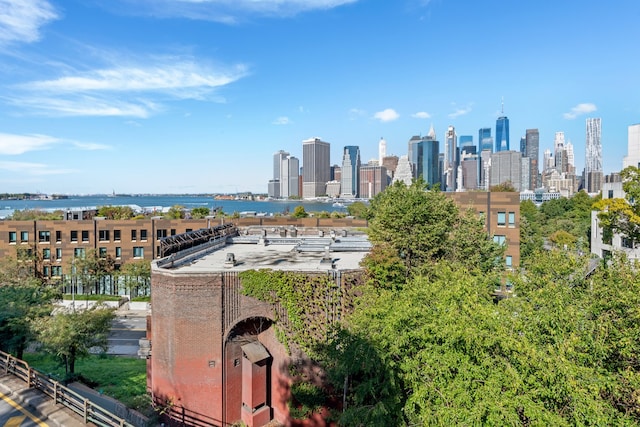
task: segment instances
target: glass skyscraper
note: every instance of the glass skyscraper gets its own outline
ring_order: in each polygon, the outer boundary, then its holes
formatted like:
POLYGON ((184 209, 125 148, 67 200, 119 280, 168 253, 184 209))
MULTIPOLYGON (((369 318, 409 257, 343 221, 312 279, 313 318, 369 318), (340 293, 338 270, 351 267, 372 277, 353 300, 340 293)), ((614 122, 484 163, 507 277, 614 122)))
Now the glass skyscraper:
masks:
POLYGON ((359 183, 360 155, 359 146, 345 146, 343 152, 343 156, 341 174, 341 197, 348 198, 353 198, 358 197, 359 183))
POLYGON ((497 118, 496 125, 496 138, 495 143, 496 145, 495 150, 496 152, 503 151, 510 151, 509 138, 509 121, 506 116, 502 116, 497 118))
POLYGON ((491 136, 491 128, 480 128, 479 131, 478 145, 480 153, 485 150, 493 151, 493 140, 491 136))
POLYGON ((428 136, 419 141, 417 144, 417 160, 416 169, 418 177, 422 177, 427 184, 434 186, 440 182, 439 161, 439 143, 435 138, 428 136))

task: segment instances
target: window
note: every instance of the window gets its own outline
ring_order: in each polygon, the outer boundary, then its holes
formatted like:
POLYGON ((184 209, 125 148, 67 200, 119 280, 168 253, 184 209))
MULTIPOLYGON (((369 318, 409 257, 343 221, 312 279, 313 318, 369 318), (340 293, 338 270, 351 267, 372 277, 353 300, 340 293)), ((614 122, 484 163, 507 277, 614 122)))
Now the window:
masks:
POLYGON ((87 230, 82 230, 82 242, 88 242, 89 240, 89 231, 87 230))
POLYGON ((508 215, 508 223, 509 227, 515 227, 515 212, 509 212, 508 215))
POLYGON ((44 231, 44 230, 38 232, 38 238, 40 243, 46 243, 50 242, 50 231, 44 231))
POLYGON ((186 233, 188 233, 192 231, 192 229, 188 228, 186 229, 186 233))
POLYGON ((13 231, 10 231, 9 234, 9 243, 13 243, 15 244, 17 240, 17 232, 13 231))
POLYGON ((57 277, 63 276, 62 275, 62 267, 60 266, 52 266, 51 269, 52 276, 57 277))
POLYGON ((78 231, 74 230, 73 229, 70 233, 70 241, 73 243, 78 241, 78 231))
POLYGON ((51 252, 49 248, 45 248, 44 250, 43 248, 43 260, 49 260, 51 257, 51 252))
POLYGON ((100 247, 99 250, 99 257, 102 258, 106 258, 107 256, 107 248, 105 247, 100 247))
POLYGON ((173 236, 177 235, 176 234, 176 229, 171 229, 170 231, 170 235, 173 236))
POLYGON ((142 247, 133 247, 133 257, 136 258, 144 258, 144 248, 142 247))
POLYGON ((117 259, 121 258, 122 248, 120 247, 116 247, 115 250, 115 255, 117 259))
POLYGON ((56 248, 56 260, 61 260, 62 258, 62 249, 60 248, 56 248))
POLYGON ((614 191, 612 190, 608 190, 608 197, 609 199, 614 198, 614 191))
POLYGON ((140 237, 141 241, 146 241, 147 239, 147 231, 146 229, 142 229, 141 231, 140 229, 140 237))
POLYGON ((45 277, 49 277, 49 273, 50 267, 48 266, 44 266, 43 269, 43 276, 45 277))
POLYGON ((512 267, 512 257, 511 255, 507 255, 505 258, 505 263, 506 267, 512 267))
POLYGON ((77 258, 84 259, 85 257, 85 249, 83 248, 75 248, 74 251, 74 257, 77 258))
POLYGON ((498 212, 497 217, 497 225, 500 226, 505 226, 506 224, 506 213, 504 212, 498 212))
POLYGON ((32 249, 30 248, 18 248, 17 252, 17 256, 18 260, 31 260, 32 254, 32 249))
POLYGON ((114 230, 114 240, 116 241, 120 241, 121 239, 121 230, 114 230))
POLYGON ((158 229, 157 232, 157 239, 159 240, 167 237, 167 230, 165 229, 158 229))
POLYGON ((99 230, 99 241, 109 241, 109 239, 110 235, 109 230, 99 230))
POLYGON ((21 238, 21 242, 28 242, 29 238, 29 234, 28 231, 21 231, 20 234, 21 238))
POLYGON ((136 241, 137 239, 137 230, 131 230, 131 239, 132 241, 136 241))
POLYGON ((634 240, 624 236, 621 239, 621 246, 625 248, 632 249, 636 248, 635 247, 634 240))
POLYGON ((60 232, 59 230, 55 232, 56 238, 56 243, 61 243, 62 239, 61 234, 62 236, 61 230, 60 232))
POLYGON ((494 235, 493 240, 495 242, 499 244, 500 245, 505 245, 506 243, 506 236, 502 235, 494 235))

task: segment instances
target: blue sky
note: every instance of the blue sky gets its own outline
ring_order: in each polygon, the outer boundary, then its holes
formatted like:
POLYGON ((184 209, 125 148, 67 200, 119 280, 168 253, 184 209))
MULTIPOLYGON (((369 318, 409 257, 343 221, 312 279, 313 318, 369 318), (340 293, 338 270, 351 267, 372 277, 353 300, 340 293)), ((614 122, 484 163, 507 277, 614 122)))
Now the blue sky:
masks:
POLYGON ((585 118, 601 116, 604 173, 620 170, 627 147, 627 126, 640 122, 640 2, 636 0, 597 1, 391 0, 0 0, 0 192, 89 193, 135 193, 266 192, 272 169, 272 154, 282 148, 301 159, 302 140, 318 136, 332 144, 332 163, 340 163, 342 146, 359 144, 364 161, 376 157, 378 140, 385 137, 388 154, 405 155, 410 136, 427 133, 432 123, 441 142, 448 125, 455 125, 458 135, 472 134, 476 144, 479 127, 491 127, 493 136, 503 97, 505 114, 510 118, 511 148, 517 150, 527 127, 540 129, 540 153, 553 146, 554 133, 561 130, 574 145, 577 170, 584 166, 585 118))

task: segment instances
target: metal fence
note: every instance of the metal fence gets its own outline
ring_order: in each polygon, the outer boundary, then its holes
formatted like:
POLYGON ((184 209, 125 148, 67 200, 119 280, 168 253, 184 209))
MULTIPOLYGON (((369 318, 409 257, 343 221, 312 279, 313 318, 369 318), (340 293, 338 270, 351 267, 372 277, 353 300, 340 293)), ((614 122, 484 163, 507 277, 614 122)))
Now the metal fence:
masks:
POLYGON ((65 386, 30 367, 27 362, 16 358, 4 352, 0 351, 0 369, 6 373, 13 375, 27 383, 28 387, 32 387, 41 391, 54 400, 56 404, 61 404, 78 414, 83 418, 84 422, 106 427, 114 426, 123 427, 139 427, 146 426, 148 422, 145 417, 140 417, 132 423, 126 419, 130 417, 121 417, 99 406, 65 386))

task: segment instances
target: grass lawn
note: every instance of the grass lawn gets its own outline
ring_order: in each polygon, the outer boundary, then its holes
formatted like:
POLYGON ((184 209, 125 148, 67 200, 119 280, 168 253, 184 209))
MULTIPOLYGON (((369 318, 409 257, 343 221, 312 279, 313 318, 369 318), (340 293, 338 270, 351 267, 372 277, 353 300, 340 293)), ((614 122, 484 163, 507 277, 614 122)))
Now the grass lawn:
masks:
MULTIPOLYGON (((93 355, 76 361, 75 373, 81 378, 77 379, 108 396, 115 398, 131 408, 145 412, 148 408, 150 400, 146 392, 146 359, 127 358, 104 355, 93 355)), ((50 355, 30 353, 24 355, 24 359, 35 369, 44 374, 48 374, 53 378, 62 382, 65 378, 65 370, 59 359, 50 355)))

